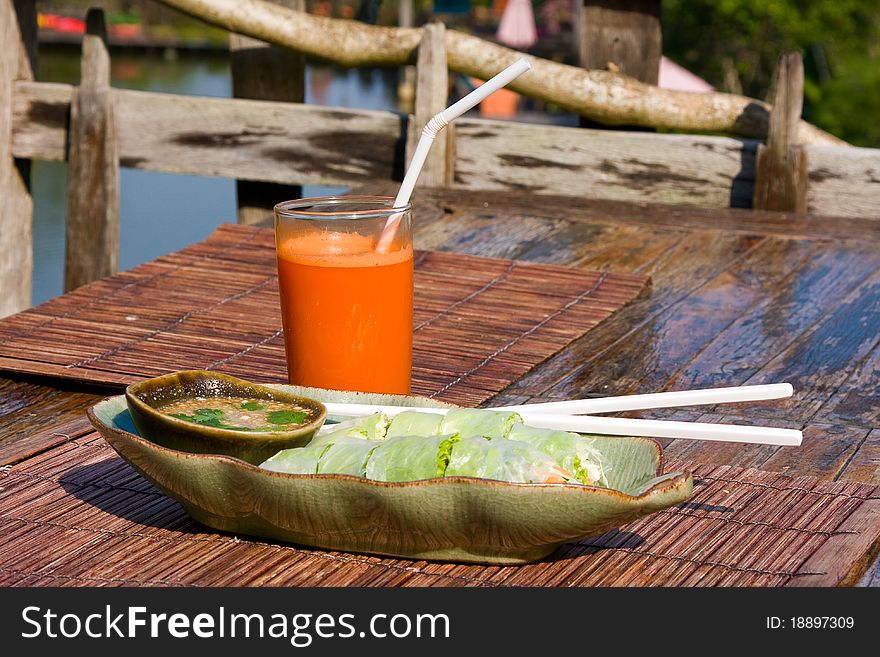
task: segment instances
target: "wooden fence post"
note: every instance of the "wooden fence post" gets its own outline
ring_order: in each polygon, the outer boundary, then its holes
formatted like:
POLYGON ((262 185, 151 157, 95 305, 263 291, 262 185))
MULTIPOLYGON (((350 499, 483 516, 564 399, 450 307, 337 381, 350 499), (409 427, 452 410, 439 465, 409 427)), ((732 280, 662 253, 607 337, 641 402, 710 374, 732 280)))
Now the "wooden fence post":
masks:
MULTIPOLYGON (((304 103, 305 77, 305 58, 301 53, 269 44, 243 35, 230 34, 230 58, 234 98, 239 98, 304 103)), ((272 207, 279 202, 301 197, 301 186, 245 180, 237 180, 236 185, 239 224, 252 224, 272 217, 272 207)), ((305 0, 272 0, 277 3, 298 11, 305 11, 305 0)))
POLYGON ((13 85, 16 80, 32 79, 36 41, 36 10, 33 2, 22 0, 0 0, 0 318, 31 306, 31 293, 33 260, 32 239, 32 199, 29 192, 29 161, 15 161, 12 152, 13 104, 13 85))
MULTIPOLYGON (((441 23, 432 23, 424 26, 418 52, 415 103, 415 114, 408 127, 406 157, 407 165, 411 159, 425 126, 434 115, 446 108, 448 97, 448 72, 445 45, 445 26, 441 23)), ((442 186, 451 184, 453 176, 452 153, 454 146, 454 125, 449 125, 438 134, 428 155, 419 178, 419 184, 426 186, 442 186)))
POLYGON ((656 85, 659 78, 659 68, 662 51, 661 14, 661 0, 577 0, 580 5, 578 53, 580 66, 587 69, 608 69, 610 64, 622 73, 647 83, 656 85))
POLYGON ((73 91, 69 136, 69 164, 67 198, 68 202, 66 235, 65 290, 70 290, 117 271, 119 246, 119 162, 117 136, 110 83, 110 63, 103 9, 91 8, 88 12, 82 45, 80 86, 73 91))
MULTIPOLYGON (((577 40, 579 65, 586 69, 615 70, 646 83, 657 85, 659 78, 659 70, 662 53, 661 0, 576 0, 578 12, 577 23, 577 40)), ((582 117, 581 127, 608 127, 582 117)), ((633 129, 632 127, 618 126, 617 129, 633 129)))
MULTIPOLYGON (((401 110, 408 113, 413 110, 413 106, 416 68, 410 64, 403 67, 403 75, 398 87, 398 96, 401 110)), ((398 27, 413 27, 415 23, 415 14, 413 0, 400 0, 398 7, 398 27)))
POLYGON ((791 212, 802 214, 806 213, 807 167, 806 151, 798 144, 798 124, 802 110, 804 77, 803 61, 800 53, 793 52, 782 55, 777 66, 767 141, 767 145, 759 145, 757 153, 753 207, 757 209, 791 212))

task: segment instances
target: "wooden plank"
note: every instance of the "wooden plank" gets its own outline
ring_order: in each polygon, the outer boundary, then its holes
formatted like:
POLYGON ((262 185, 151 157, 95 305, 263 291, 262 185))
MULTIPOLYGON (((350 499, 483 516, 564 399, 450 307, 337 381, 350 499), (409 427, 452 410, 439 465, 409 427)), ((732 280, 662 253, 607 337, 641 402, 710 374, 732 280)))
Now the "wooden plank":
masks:
POLYGON ((116 98, 120 129, 121 162, 123 166, 176 173, 220 176, 285 183, 344 185, 381 178, 395 178, 402 164, 400 117, 391 112, 342 109, 276 102, 175 96, 145 92, 117 91, 116 98))
POLYGON ((110 60, 106 42, 106 28, 102 9, 89 9, 86 20, 86 33, 83 38, 81 64, 81 84, 74 93, 71 103, 70 150, 67 195, 65 290, 69 291, 92 281, 115 273, 118 267, 119 240, 119 165, 117 134, 110 81, 110 60))
MULTIPOLYGON (((792 344, 796 339, 839 305, 841 301, 868 277, 880 269, 880 254, 874 246, 838 244, 816 244, 814 254, 788 277, 773 286, 766 299, 742 315, 694 357, 674 378, 673 385, 680 389, 735 385, 744 383, 770 360, 792 344)), ((803 243, 779 241, 784 249, 799 249, 803 243)), ((838 421, 830 416, 829 421, 838 421)))
POLYGON ((799 52, 790 52, 783 55, 777 64, 773 103, 770 115, 767 144, 759 146, 756 163, 754 205, 756 209, 801 213, 806 213, 806 156, 804 151, 798 148, 798 138, 799 122, 802 111, 804 78, 803 61, 799 52))
POLYGON ((782 472, 789 476, 809 475, 836 480, 842 471, 848 465, 867 436, 868 429, 840 424, 836 425, 815 423, 803 428, 804 438, 802 445, 796 449, 779 449, 768 459, 759 465, 762 470, 782 472))
POLYGON ((499 221, 495 215, 469 211, 445 215, 443 221, 423 222, 424 213, 417 204, 414 212, 416 223, 414 230, 414 242, 417 249, 437 250, 476 254, 500 258, 540 260, 542 258, 528 258, 525 253, 538 244, 559 245, 561 232, 569 228, 570 223, 564 219, 558 218, 552 219, 520 215, 513 221, 499 221))
POLYGON ((869 357, 852 369, 847 379, 822 406, 816 416, 821 421, 857 423, 862 426, 880 426, 880 345, 877 345, 869 357))
POLYGON ((818 249, 809 242, 791 244, 777 240, 765 240, 749 251, 745 256, 654 316, 591 362, 578 377, 569 378, 563 388, 554 389, 554 393, 576 397, 587 392, 602 392, 606 394, 625 394, 660 391, 669 388, 682 389, 675 381, 675 374, 703 349, 741 317, 752 312, 755 307, 765 303, 776 286, 789 279, 817 255, 818 249))
MULTIPOLYGON (((714 226, 728 231, 775 234, 793 237, 855 237, 873 240, 880 238, 880 222, 845 217, 877 216, 880 205, 880 149, 805 146, 810 164, 810 211, 840 218, 800 217, 776 212, 698 211, 662 205, 681 202, 709 208, 746 207, 752 202, 756 141, 715 137, 586 130, 461 118, 457 123, 457 181, 463 203, 484 203, 486 189, 504 190, 513 211, 520 205, 535 207, 534 192, 542 193, 541 204, 549 209, 563 204, 581 211, 570 213, 573 220, 596 219, 682 228, 714 226), (650 202, 657 211, 647 215, 642 205, 619 205, 616 201, 650 202), (547 197, 552 195, 571 194, 555 203, 547 197)), ((398 116, 388 113, 238 100, 172 96, 115 89, 123 165, 150 170, 235 177, 284 183, 362 184, 403 175, 403 153, 394 151, 401 133, 398 116), (353 130, 354 161, 346 163, 343 135, 349 124, 353 130), (316 159, 316 166, 297 160, 298 153, 316 159), (313 123, 328 126, 324 137, 313 123), (378 140, 375 150, 370 148, 371 133, 378 140), (316 150, 327 139, 328 149, 316 150)), ((64 161, 67 120, 72 87, 68 84, 16 82, 13 103, 13 154, 17 157, 64 161)))
POLYGON ((747 207, 751 203, 756 141, 729 138, 583 129, 463 118, 457 121, 454 185, 465 189, 522 190, 534 194, 562 194, 591 198, 688 204, 703 207, 747 207))
POLYGON ((63 161, 67 159, 67 132, 69 124, 70 103, 74 87, 68 84, 22 81, 15 84, 13 103, 13 125, 12 146, 13 154, 17 157, 53 161, 63 161))
MULTIPOLYGON (((301 53, 276 46, 239 34, 230 34, 230 64, 232 79, 233 97, 260 100, 303 103, 305 99, 305 57, 301 53)), ((302 189, 297 185, 280 185, 262 182, 238 180, 236 184, 239 223, 252 224, 271 218, 273 205, 284 200, 300 198, 302 189)), ((305 11, 305 0, 271 0, 276 4, 298 11, 305 11)))
MULTIPOLYGON (((786 239, 839 240, 846 242, 874 243, 880 240, 880 223, 868 217, 854 217, 809 215, 801 216, 778 212, 718 208, 710 209, 664 203, 619 201, 559 193, 543 195, 538 199, 530 191, 469 189, 457 187, 453 195, 441 189, 424 189, 416 200, 417 206, 448 214, 469 210, 478 210, 484 214, 495 213, 500 221, 514 221, 517 216, 528 215, 551 218, 564 217, 570 222, 619 226, 626 225, 651 231, 663 228, 689 232, 705 230, 717 230, 732 235, 755 235, 781 237, 786 239)), ((374 183, 371 189, 384 189, 386 194, 393 194, 397 186, 390 182, 374 183)))
POLYGON ((744 404, 743 413, 752 413, 764 417, 784 418, 804 422, 809 421, 826 401, 880 344, 880 337, 876 328, 880 323, 880 271, 877 271, 841 300, 840 304, 747 380, 751 384, 787 381, 794 386, 794 396, 769 407, 744 404))
POLYGON ((808 171, 807 208, 810 213, 847 216, 865 216, 880 220, 880 149, 810 145, 804 147, 807 155, 808 171))
MULTIPOLYGON (((242 99, 226 99, 113 89, 114 107, 118 129, 120 165, 138 169, 284 183, 347 185, 401 177, 403 165, 401 118, 395 113, 242 99)), ((15 156, 54 160, 66 159, 65 128, 73 88, 68 85, 29 82, 16 85, 14 148, 15 156)))
POLYGON ((865 572, 854 586, 861 587, 880 587, 880 561, 875 559, 874 564, 867 568, 865 572))
POLYGON ((579 66, 588 69, 616 70, 641 81, 656 85, 659 78, 660 59, 662 51, 661 16, 661 0, 576 0, 580 7, 579 15, 578 48, 579 66))
POLYGON ((33 3, 16 0, 0 0, 0 88, 0 200, 0 286, 4 290, 0 297, 0 318, 31 306, 32 246, 31 226, 32 214, 32 201, 28 188, 29 169, 26 163, 16 163, 12 146, 14 125, 13 106, 16 80, 31 79, 33 74, 31 57, 35 44, 27 41, 35 32, 36 15, 33 3))
MULTIPOLYGON (((407 164, 411 160, 424 128, 433 116, 446 108, 449 88, 447 63, 445 45, 445 26, 441 23, 431 23, 423 27, 418 53, 415 98, 415 115, 411 117, 407 134, 407 164)), ((454 142, 455 123, 448 126, 437 135, 427 156, 418 181, 419 186, 442 186, 450 184, 452 177, 452 160, 450 148, 454 142)))
POLYGON ((840 533, 830 537, 817 552, 804 562, 798 570, 799 575, 793 578, 786 586, 847 586, 856 583, 880 551, 880 499, 868 499, 836 529, 840 533))
POLYGON ((839 474, 838 479, 842 481, 853 481, 880 484, 880 429, 874 429, 866 437, 850 460, 839 474))
POLYGON ((519 379, 504 393, 509 394, 549 395, 556 399, 574 398, 586 395, 605 395, 630 393, 633 379, 618 380, 615 374, 630 367, 641 372, 650 367, 651 356, 638 354, 633 362, 625 363, 617 361, 610 355, 622 349, 638 334, 642 340, 651 339, 650 327, 659 315, 720 274, 760 244, 762 238, 724 235, 709 231, 690 234, 643 273, 651 276, 654 288, 650 294, 636 300, 594 329, 587 340, 579 340, 547 361, 546 365, 519 379))

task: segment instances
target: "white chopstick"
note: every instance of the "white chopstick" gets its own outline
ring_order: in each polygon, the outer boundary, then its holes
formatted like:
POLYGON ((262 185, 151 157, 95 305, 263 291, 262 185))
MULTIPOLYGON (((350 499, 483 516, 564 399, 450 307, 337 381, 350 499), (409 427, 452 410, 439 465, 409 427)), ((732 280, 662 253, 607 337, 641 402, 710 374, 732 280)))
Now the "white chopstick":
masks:
MULTIPOLYGON (((753 426, 620 418, 612 418, 541 413, 532 413, 521 407, 513 409, 530 425, 541 428, 612 435, 655 437, 750 443, 787 446, 799 446, 802 441, 802 433, 798 430, 753 426)), ((379 412, 392 416, 407 411, 425 412, 445 415, 451 409, 441 408, 422 408, 361 404, 325 403, 330 416, 361 416, 379 412)))
POLYGON ((535 427, 568 431, 615 435, 751 443, 782 446, 800 446, 802 441, 802 432, 798 430, 768 427, 690 422, 585 416, 557 415, 542 413, 534 414, 519 412, 525 422, 535 427))
POLYGON ((728 387, 632 395, 528 404, 513 406, 498 407, 493 410, 509 410, 519 412, 564 414, 588 414, 676 407, 768 400, 786 398, 793 394, 793 387, 788 383, 728 387))

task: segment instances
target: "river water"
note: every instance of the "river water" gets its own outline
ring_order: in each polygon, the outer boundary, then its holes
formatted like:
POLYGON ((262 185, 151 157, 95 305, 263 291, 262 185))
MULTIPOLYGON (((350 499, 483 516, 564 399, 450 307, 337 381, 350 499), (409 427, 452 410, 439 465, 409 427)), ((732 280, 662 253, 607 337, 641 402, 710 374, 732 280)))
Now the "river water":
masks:
MULTIPOLYGON (((124 270, 207 237, 219 224, 236 221, 234 180, 152 172, 122 168, 121 172, 120 229, 120 269, 124 270)), ((173 58, 162 52, 151 53, 113 51, 112 56, 111 82, 114 87, 184 94, 223 97, 231 97, 231 78, 226 54, 182 53, 173 58)), ((34 268, 32 301, 35 305, 62 293, 65 232, 67 163, 35 161, 32 168, 34 268)), ((398 111, 398 69, 348 70, 309 66, 306 71, 306 103, 398 111)), ((44 45, 39 52, 37 77, 40 81, 77 83, 79 79, 79 49, 44 45)), ((304 187, 304 195, 344 191, 338 188, 304 187)))

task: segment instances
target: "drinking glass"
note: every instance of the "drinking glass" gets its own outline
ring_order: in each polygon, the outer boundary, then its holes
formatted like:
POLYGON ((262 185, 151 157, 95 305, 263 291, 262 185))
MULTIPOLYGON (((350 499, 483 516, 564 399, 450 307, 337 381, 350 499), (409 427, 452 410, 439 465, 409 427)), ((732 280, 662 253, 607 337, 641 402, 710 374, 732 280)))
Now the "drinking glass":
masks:
POLYGON ((410 205, 392 209, 393 197, 329 196, 282 202, 275 206, 276 245, 282 317, 289 378, 290 384, 355 391, 409 394, 412 362, 413 256, 410 205))

